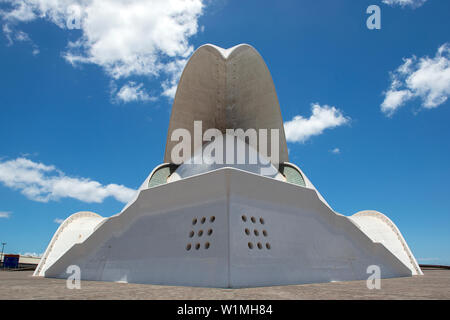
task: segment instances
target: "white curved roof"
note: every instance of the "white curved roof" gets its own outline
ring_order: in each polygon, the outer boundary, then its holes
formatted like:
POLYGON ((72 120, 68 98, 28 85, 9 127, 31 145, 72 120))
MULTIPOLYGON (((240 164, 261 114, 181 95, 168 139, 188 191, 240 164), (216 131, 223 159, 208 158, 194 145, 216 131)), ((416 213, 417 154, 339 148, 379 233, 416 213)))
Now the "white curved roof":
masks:
POLYGON ((35 276, 44 276, 46 270, 76 243, 80 243, 89 237, 99 224, 107 219, 95 213, 87 211, 82 211, 71 215, 59 226, 40 261, 34 273, 35 276))
MULTIPOLYGON (((164 163, 174 163, 171 158, 171 150, 179 141, 171 141, 172 132, 179 128, 187 129, 194 136, 194 121, 202 121, 202 134, 208 129, 213 128, 220 129, 224 134, 226 129, 268 129, 279 129, 279 162, 289 162, 285 135, 280 108, 274 85, 269 71, 264 61, 257 51, 249 45, 242 44, 226 50, 210 44, 206 44, 197 49, 189 60, 180 78, 172 109, 166 145, 164 163)), ((269 136, 267 150, 270 150, 270 134, 269 136)), ((192 140, 192 154, 196 151, 192 140)), ((185 160, 191 157, 187 156, 185 160)))
POLYGON ((219 158, 213 157, 206 151, 210 146, 214 147, 213 145, 216 141, 210 142, 204 145, 202 149, 198 149, 193 157, 178 167, 168 182, 171 182, 186 178, 191 176, 209 172, 220 168, 229 167, 246 171, 283 181, 285 180, 276 167, 265 157, 249 144, 235 136, 225 134, 221 136, 224 142, 227 139, 235 142, 231 145, 234 150, 227 150, 227 144, 224 144, 223 152, 219 158), (245 156, 242 162, 238 162, 238 149, 242 149, 243 153, 245 156), (229 151, 235 157, 231 163, 227 163, 227 151, 229 151))
POLYGON ((396 225, 385 215, 377 211, 369 210, 365 210, 356 213, 349 217, 372 241, 382 244, 403 263, 410 269, 413 275, 421 275, 423 274, 417 262, 402 235, 396 225))

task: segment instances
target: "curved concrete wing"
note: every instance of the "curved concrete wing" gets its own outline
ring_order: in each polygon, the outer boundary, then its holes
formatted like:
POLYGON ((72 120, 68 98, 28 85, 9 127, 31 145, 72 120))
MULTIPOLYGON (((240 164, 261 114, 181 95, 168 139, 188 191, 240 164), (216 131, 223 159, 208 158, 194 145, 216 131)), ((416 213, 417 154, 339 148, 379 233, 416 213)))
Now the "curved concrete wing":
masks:
MULTIPOLYGON (((178 128, 187 129, 194 136, 194 121, 202 121, 202 135, 208 128, 215 128, 221 130, 224 134, 226 129, 269 129, 279 129, 279 162, 289 162, 285 135, 280 108, 274 85, 269 71, 263 59, 254 48, 246 44, 242 44, 227 50, 208 44, 197 49, 189 60, 181 76, 173 104, 167 139, 164 162, 173 162, 171 158, 171 150, 179 141, 171 141, 172 132, 178 128)), ((268 134, 268 147, 270 151, 270 134, 268 134)), ((192 155, 196 151, 192 140, 192 155)))
POLYGON ((370 210, 361 211, 349 217, 363 232, 375 242, 379 242, 385 246, 403 263, 410 268, 413 275, 423 275, 423 274, 417 262, 402 235, 394 223, 385 215, 379 212, 370 210))
POLYGON ((99 224, 106 219, 95 213, 86 211, 73 214, 64 221, 58 228, 40 261, 33 275, 36 276, 45 276, 45 272, 49 267, 69 250, 74 244, 82 242, 89 237, 99 224))

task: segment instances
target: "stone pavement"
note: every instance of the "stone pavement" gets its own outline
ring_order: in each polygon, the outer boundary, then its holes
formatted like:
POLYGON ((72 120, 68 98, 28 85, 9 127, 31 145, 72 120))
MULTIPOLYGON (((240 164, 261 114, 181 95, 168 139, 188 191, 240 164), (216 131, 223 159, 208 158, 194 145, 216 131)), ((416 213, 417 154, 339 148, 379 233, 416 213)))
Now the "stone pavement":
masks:
POLYGON ((450 299, 450 270, 424 270, 424 276, 389 279, 381 279, 381 290, 368 290, 365 281, 337 282, 331 283, 296 285, 267 287, 236 289, 223 289, 133 284, 92 281, 81 281, 81 289, 77 290, 66 289, 66 280, 32 277, 32 271, 0 271, 0 299, 87 299, 91 300, 100 299, 166 299, 170 300, 179 299, 259 299, 263 300, 284 299, 450 299))

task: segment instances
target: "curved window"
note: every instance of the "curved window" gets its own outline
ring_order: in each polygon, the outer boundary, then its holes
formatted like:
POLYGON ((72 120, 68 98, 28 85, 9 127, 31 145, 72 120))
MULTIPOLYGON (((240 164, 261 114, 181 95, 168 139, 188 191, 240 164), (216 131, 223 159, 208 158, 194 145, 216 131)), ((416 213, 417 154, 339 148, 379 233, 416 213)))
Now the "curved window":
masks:
POLYGON ((190 160, 183 163, 176 169, 176 174, 182 179, 195 175, 206 173, 215 170, 226 167, 230 167, 276 179, 279 173, 277 169, 273 164, 269 163, 269 159, 261 154, 253 147, 235 135, 226 134, 221 136, 221 140, 214 140, 203 145, 202 149, 197 150, 190 160), (207 148, 213 146, 221 146, 222 142, 222 159, 217 159, 206 152, 207 148), (234 156, 231 160, 227 158, 227 148, 231 148, 230 154, 234 156), (230 140, 232 142, 230 146, 227 145, 230 140), (239 153, 243 159, 238 157, 239 153), (245 154, 240 154, 243 150, 245 154))
POLYGON ((158 168, 153 174, 149 180, 148 186, 149 188, 154 187, 167 183, 167 180, 170 175, 178 168, 178 165, 172 164, 167 164, 158 168))
POLYGON ((280 171, 285 177, 287 182, 295 184, 301 186, 305 187, 307 185, 306 184, 302 175, 296 168, 287 164, 280 164, 280 171))

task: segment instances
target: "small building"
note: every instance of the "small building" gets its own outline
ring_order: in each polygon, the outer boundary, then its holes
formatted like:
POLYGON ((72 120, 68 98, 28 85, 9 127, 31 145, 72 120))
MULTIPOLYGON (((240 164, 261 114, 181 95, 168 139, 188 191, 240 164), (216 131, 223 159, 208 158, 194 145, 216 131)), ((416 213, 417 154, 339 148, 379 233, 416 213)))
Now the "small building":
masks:
POLYGON ((2 258, 1 256, 0 262, 1 260, 1 266, 6 269, 23 269, 32 270, 36 269, 36 268, 40 261, 40 257, 32 256, 28 255, 12 254, 4 254, 2 258))
POLYGON ((18 268, 20 255, 9 254, 5 254, 3 258, 3 268, 18 268))

